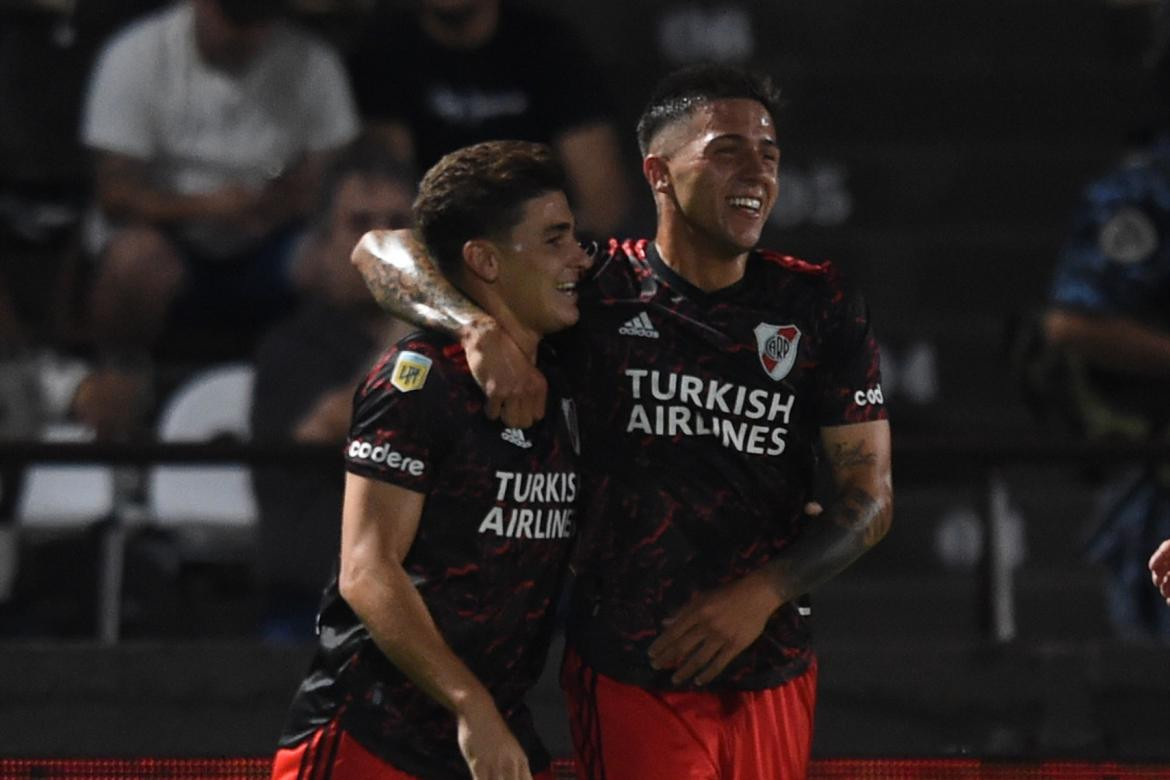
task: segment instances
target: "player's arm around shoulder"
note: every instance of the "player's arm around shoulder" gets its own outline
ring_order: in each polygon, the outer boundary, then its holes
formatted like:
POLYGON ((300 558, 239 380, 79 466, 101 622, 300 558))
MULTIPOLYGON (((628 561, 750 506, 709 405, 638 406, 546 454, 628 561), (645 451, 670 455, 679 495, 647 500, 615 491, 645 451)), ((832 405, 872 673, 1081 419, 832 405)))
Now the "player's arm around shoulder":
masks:
POLYGON ((351 262, 361 273, 378 304, 396 316, 424 327, 434 329, 459 339, 465 351, 473 375, 487 397, 486 412, 490 419, 502 418, 509 427, 526 428, 543 417, 547 398, 547 381, 495 320, 462 294, 442 274, 412 230, 373 230, 365 234, 352 252, 351 262))
POLYGON ((348 472, 343 507, 339 590, 381 651, 420 688, 454 714, 458 723, 459 745, 475 780, 531 780, 526 756, 497 709, 489 691, 448 646, 402 564, 417 534, 426 495, 395 485, 348 472))

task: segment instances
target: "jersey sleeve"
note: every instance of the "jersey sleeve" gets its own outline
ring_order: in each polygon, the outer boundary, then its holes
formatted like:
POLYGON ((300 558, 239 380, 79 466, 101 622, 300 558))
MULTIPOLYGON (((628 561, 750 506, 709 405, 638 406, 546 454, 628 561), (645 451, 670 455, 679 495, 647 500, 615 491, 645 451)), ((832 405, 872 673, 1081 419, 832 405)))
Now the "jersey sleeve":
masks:
POLYGON ((818 424, 824 427, 882 420, 887 418, 881 384, 879 349, 870 322, 867 303, 859 293, 838 288, 831 297, 832 302, 826 311, 824 354, 818 380, 818 424))
POLYGON ((344 455, 347 472, 389 483, 422 493, 429 491, 453 441, 451 415, 445 412, 451 402, 451 384, 444 375, 441 352, 427 344, 402 342, 382 357, 355 394, 353 415, 344 455))

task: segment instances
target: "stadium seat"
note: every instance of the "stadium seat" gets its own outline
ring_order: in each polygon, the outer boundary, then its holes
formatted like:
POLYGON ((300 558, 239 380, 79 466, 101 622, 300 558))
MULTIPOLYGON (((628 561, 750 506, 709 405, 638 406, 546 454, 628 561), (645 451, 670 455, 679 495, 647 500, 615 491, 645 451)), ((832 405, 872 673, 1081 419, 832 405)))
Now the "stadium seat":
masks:
MULTIPOLYGON (((20 484, 16 510, 18 529, 23 538, 31 532, 53 536, 61 532, 79 529, 99 528, 101 541, 94 592, 96 596, 95 627, 97 638, 106 644, 117 640, 121 617, 121 586, 123 570, 123 537, 119 522, 119 499, 114 467, 106 464, 38 464, 26 468, 20 484)), ((96 434, 89 426, 73 423, 55 423, 44 426, 39 436, 42 441, 56 443, 90 442, 96 434)))
MULTIPOLYGON (((16 513, 21 527, 40 527, 44 528, 86 525, 109 516, 114 509, 115 493, 113 468, 107 465, 46 465, 32 465, 25 473, 16 513)), ((86 426, 75 424, 50 424, 41 431, 40 439, 47 442, 83 442, 93 440, 94 432, 86 426)))
MULTIPOLYGON (((214 548, 225 536, 249 539, 255 524, 257 510, 248 467, 239 465, 192 466, 168 464, 152 467, 147 476, 146 491, 148 515, 157 527, 183 530, 188 548, 195 545, 214 558, 221 557, 214 548)), ((250 439, 250 414, 254 369, 250 364, 232 363, 203 370, 186 381, 163 404, 156 432, 158 440, 165 443, 213 442, 228 439, 246 441, 250 439)))

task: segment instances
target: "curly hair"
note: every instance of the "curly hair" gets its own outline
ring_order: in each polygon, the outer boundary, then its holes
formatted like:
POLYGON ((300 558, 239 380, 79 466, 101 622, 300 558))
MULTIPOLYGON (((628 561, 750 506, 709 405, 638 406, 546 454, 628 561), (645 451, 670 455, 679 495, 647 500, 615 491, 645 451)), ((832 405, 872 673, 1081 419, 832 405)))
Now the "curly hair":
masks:
POLYGON ((446 155, 427 171, 422 180, 413 206, 416 228, 423 242, 443 273, 450 278, 460 268, 463 245, 469 240, 481 237, 498 237, 506 234, 522 220, 524 203, 547 192, 565 191, 565 173, 550 147, 544 144, 512 140, 485 142, 462 148, 446 155))

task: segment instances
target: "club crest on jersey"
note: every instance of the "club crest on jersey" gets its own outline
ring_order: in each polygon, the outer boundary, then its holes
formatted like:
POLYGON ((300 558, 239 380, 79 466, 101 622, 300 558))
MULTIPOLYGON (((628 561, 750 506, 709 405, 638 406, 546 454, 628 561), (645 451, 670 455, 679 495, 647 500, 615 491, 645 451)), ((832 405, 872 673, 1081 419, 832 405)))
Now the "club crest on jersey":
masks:
POLYGON ((761 322, 754 329, 758 347, 758 352, 762 366, 769 377, 776 381, 780 381, 788 375, 795 363, 801 332, 795 325, 777 325, 761 322))
POLYGON ((398 353, 391 375, 390 383, 401 392, 410 392, 421 389, 425 383, 432 364, 432 360, 420 354, 408 350, 398 353))

